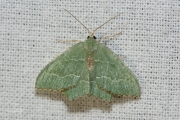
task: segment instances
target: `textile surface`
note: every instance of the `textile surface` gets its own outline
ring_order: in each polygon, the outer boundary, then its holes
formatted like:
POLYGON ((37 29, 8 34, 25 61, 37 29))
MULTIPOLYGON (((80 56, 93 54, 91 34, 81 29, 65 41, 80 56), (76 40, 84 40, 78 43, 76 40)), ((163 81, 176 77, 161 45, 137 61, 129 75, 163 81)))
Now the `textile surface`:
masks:
POLYGON ((3 120, 31 120, 70 120, 74 119, 81 120, 120 120, 180 120, 180 31, 180 0, 118 0, 114 1, 110 0, 1 0, 0 5, 0 109, 0 119, 3 120), (71 102, 67 100, 66 96, 59 92, 41 91, 35 90, 35 84, 36 78, 43 67, 47 65, 52 60, 76 43, 69 42, 63 43, 58 41, 65 40, 78 40, 82 41, 86 40, 88 34, 85 28, 70 15, 63 8, 67 9, 92 31, 110 18, 120 13, 123 13, 98 30, 94 35, 98 38, 106 36, 110 36, 122 31, 122 35, 104 40, 107 46, 118 55, 123 56, 122 58, 126 65, 131 69, 138 79, 140 84, 142 93, 140 98, 136 99, 129 97, 116 97, 109 103, 97 98, 90 96, 80 98, 71 102))

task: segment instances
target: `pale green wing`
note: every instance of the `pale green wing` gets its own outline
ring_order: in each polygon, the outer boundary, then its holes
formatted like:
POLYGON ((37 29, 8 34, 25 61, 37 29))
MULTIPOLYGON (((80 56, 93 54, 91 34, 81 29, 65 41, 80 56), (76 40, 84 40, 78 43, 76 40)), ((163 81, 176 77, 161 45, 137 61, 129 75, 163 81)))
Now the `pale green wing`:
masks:
POLYGON ((64 91, 63 92, 67 95, 68 99, 69 100, 73 100, 73 99, 81 97, 85 95, 89 94, 90 88, 89 74, 87 62, 85 61, 83 64, 82 62, 83 66, 84 67, 80 68, 79 67, 75 70, 80 71, 81 71, 80 78, 76 86, 70 89, 68 89, 64 91))
POLYGON ((90 74, 90 79, 91 83, 90 87, 91 85, 91 89, 90 93, 94 96, 102 99, 110 102, 112 98, 112 94, 108 93, 105 91, 100 89, 97 85, 95 79, 96 81, 95 77, 96 79, 96 73, 95 68, 98 66, 94 66, 92 72, 90 74))
POLYGON ((99 87, 104 90, 115 95, 125 95, 140 96, 140 87, 137 79, 132 72, 119 58, 116 54, 107 47, 104 45, 100 43, 96 54, 95 55, 94 59, 95 63, 94 64, 96 67, 95 71, 96 73, 96 80, 95 80, 98 86, 99 87))
POLYGON ((85 70, 87 65, 86 60, 86 53, 83 46, 84 46, 84 43, 82 42, 79 43, 73 46, 55 59, 51 62, 42 70, 37 78, 36 82, 35 87, 39 89, 62 90, 66 90, 70 88, 75 87, 80 80, 81 79, 83 78, 88 79, 84 76, 88 76, 88 73, 83 71, 85 70))

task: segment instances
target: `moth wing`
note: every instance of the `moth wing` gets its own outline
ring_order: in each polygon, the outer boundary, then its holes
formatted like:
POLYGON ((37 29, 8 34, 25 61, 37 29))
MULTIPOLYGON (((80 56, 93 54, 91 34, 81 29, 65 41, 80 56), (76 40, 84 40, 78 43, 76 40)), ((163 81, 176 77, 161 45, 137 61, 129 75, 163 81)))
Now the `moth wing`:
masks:
POLYGON ((90 84, 91 88, 91 92, 90 90, 91 95, 96 96, 94 97, 100 98, 106 101, 110 102, 112 98, 112 94, 105 91, 99 88, 95 80, 96 80, 96 69, 95 71, 96 67, 99 67, 95 65, 94 65, 90 73, 90 77, 91 85, 90 84))
POLYGON ((84 67, 86 64, 86 53, 83 46, 85 44, 82 42, 79 43, 73 46, 69 49, 67 50, 50 63, 43 69, 42 70, 38 76, 35 85, 35 87, 39 89, 62 90, 60 91, 66 90, 76 85, 78 82, 83 76, 89 74, 84 72, 83 71, 84 67))
POLYGON ((79 70, 81 71, 80 78, 78 82, 75 87, 73 87, 69 89, 64 90, 63 92, 66 96, 67 95, 68 100, 72 100, 83 96, 89 94, 90 90, 90 86, 89 75, 88 65, 87 62, 85 62, 81 64, 83 64, 83 67, 78 68, 80 67, 78 67, 77 71, 79 70))
POLYGON ((118 56, 106 46, 100 43, 96 55, 95 53, 94 61, 95 61, 94 65, 96 66, 95 71, 96 69, 96 82, 98 86, 99 87, 104 90, 115 95, 127 95, 136 96, 140 96, 140 87, 137 79, 130 69, 126 66, 122 60, 120 60, 118 56))

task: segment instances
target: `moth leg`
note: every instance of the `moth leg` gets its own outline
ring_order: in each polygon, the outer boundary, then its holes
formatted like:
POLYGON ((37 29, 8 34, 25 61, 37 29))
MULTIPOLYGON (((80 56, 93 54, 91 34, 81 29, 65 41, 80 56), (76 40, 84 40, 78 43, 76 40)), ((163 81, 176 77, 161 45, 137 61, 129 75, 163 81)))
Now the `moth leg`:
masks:
POLYGON ((111 36, 106 36, 104 37, 99 39, 99 43, 102 39, 112 38, 117 36, 123 33, 121 32, 120 32, 116 34, 111 36))
MULTIPOLYGON (((58 56, 62 54, 56 54, 56 58, 55 59, 58 57, 60 57, 58 56)), ((71 47, 70 47, 66 50, 70 50, 71 47)))
POLYGON ((82 41, 78 40, 57 40, 58 42, 67 43, 72 43, 73 42, 78 43, 82 41))
POLYGON ((121 59, 123 59, 127 58, 127 57, 123 55, 119 55, 117 56, 121 59))

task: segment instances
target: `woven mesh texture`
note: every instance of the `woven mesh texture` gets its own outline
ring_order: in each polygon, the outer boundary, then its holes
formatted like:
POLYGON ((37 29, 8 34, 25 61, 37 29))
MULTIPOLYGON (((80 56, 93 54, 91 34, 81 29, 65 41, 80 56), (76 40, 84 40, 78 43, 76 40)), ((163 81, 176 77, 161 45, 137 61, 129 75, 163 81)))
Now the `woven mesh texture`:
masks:
POLYGON ((81 120, 120 120, 180 120, 180 62, 179 58, 180 54, 180 0, 115 0, 117 1, 109 0, 1 0, 0 5, 0 109, 0 119, 19 120, 31 119, 38 120, 70 120, 74 119, 81 120), (106 102, 91 96, 85 97, 69 102, 63 94, 58 92, 40 91, 35 91, 35 84, 36 78, 43 67, 75 43, 67 43, 57 42, 60 40, 79 40, 84 41, 88 35, 87 31, 71 16, 67 12, 62 9, 65 8, 78 18, 84 25, 88 27, 91 31, 113 16, 121 12, 123 13, 111 21, 96 32, 95 35, 98 38, 105 36, 112 35, 122 31, 122 35, 115 38, 106 39, 107 46, 111 49, 118 55, 125 56, 123 60, 138 78, 141 88, 142 94, 140 99, 134 99, 127 97, 115 97, 110 104, 106 102))

